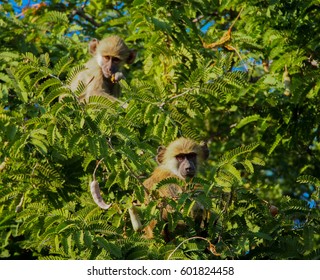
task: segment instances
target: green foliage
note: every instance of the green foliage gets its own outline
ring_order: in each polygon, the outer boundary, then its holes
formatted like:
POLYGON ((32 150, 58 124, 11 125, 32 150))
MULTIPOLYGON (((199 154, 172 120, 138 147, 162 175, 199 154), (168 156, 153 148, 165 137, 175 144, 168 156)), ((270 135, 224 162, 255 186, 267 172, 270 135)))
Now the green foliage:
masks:
POLYGON ((239 1, 151 1, 132 1, 98 1, 65 3, 50 1, 18 11, 9 3, 0 5, 0 159, 0 258, 9 259, 315 259, 320 259, 319 186, 319 92, 320 86, 319 73, 319 5, 317 1, 296 0, 283 2, 239 1), (161 220, 157 204, 163 202, 161 198, 138 208, 143 225, 158 219, 153 240, 147 240, 131 226, 128 210, 134 201, 143 201, 145 197, 143 182, 152 171, 157 147, 181 136, 208 141, 210 159, 199 167, 199 176, 185 183, 173 177, 161 181, 155 188, 163 187, 169 184, 178 184, 186 190, 179 198, 164 201, 176 211, 169 212, 168 221, 161 220), (110 34, 118 34, 139 53, 135 62, 126 71, 126 80, 121 82, 123 107, 103 97, 91 97, 89 103, 79 103, 78 97, 85 87, 81 84, 74 93, 69 89, 72 78, 83 69, 83 62, 88 59, 86 43, 92 37, 101 38, 110 34), (113 205, 106 212, 93 203, 89 187, 95 168, 103 199, 113 205), (228 42, 236 51, 227 50, 222 46, 216 49, 204 48, 203 43, 217 42, 233 23, 231 38, 228 42), (201 205, 205 217, 200 223, 192 215, 195 205, 201 205), (166 226, 173 234, 173 239, 166 243, 161 233, 166 226), (233 22, 242 8, 238 22, 233 22), (179 230, 182 220, 185 228, 179 230))

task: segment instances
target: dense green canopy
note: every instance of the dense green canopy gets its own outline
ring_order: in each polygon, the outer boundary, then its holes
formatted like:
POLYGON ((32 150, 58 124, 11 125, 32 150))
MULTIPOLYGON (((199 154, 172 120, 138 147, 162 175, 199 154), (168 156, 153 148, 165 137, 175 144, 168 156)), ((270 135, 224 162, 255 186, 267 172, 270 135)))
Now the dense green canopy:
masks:
MULTIPOLYGON (((48 1, 21 7, 21 1, 2 1, 0 8, 0 210, 1 258, 15 259, 278 259, 320 259, 320 216, 319 212, 320 164, 319 122, 320 118, 320 1, 291 0, 287 1, 192 0, 76 1, 48 1), (202 165, 196 178, 187 184, 188 191, 177 200, 167 200, 177 211, 169 215, 168 221, 158 221, 154 239, 148 240, 132 229, 128 213, 133 201, 144 199, 143 181, 150 175, 156 164, 154 159, 158 145, 166 145, 180 136, 208 142, 210 153, 209 160, 202 165), (89 57, 87 45, 91 38, 102 38, 111 34, 118 34, 138 53, 135 63, 126 68, 126 80, 121 80, 122 100, 129 104, 124 108, 102 97, 93 97, 88 104, 79 103, 76 98, 81 92, 81 88, 59 103, 58 97, 70 92, 69 83, 89 57), (104 201, 114 204, 109 210, 102 210, 92 201, 89 186, 95 167, 104 201), (201 203, 208 213, 207 220, 200 227, 195 224, 189 212, 195 202, 201 203), (184 220, 188 228, 167 243, 160 232, 166 224, 172 231, 180 220, 184 220), (195 192, 193 186, 202 185, 202 190, 195 192)), ((144 225, 160 216, 155 201, 138 209, 144 225)), ((166 184, 177 180, 167 179, 156 187, 166 184)))

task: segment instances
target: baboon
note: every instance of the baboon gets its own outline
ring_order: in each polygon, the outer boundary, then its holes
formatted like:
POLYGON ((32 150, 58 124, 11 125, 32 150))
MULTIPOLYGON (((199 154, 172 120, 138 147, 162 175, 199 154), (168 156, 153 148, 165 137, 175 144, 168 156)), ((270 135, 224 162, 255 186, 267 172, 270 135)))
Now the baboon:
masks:
POLYGON ((88 101, 90 96, 98 95, 107 97, 113 101, 117 101, 120 94, 120 87, 118 82, 125 77, 121 71, 122 67, 125 63, 132 64, 136 56, 136 52, 134 50, 130 50, 125 43, 119 36, 114 35, 103 39, 100 41, 94 38, 89 44, 89 51, 93 57, 85 64, 86 69, 78 73, 71 83, 71 90, 75 91, 81 81, 86 88, 82 95, 79 96, 80 101, 88 101))
MULTIPOLYGON (((144 181, 143 185, 145 186, 147 193, 151 193, 155 185, 166 178, 173 177, 183 180, 194 177, 197 171, 197 167, 199 163, 207 159, 209 155, 209 151, 206 144, 204 143, 199 144, 191 139, 184 138, 180 138, 170 143, 167 148, 162 146, 158 148, 157 161, 159 165, 154 171, 150 177, 144 181)), ((170 184, 162 187, 157 190, 156 191, 161 198, 177 198, 185 191, 178 184, 170 184)), ((153 220, 144 230, 146 238, 153 238, 153 230, 157 222, 153 220)), ((164 203, 159 206, 161 212, 162 220, 166 220, 168 212, 175 210, 170 208, 170 206, 164 203)), ((201 205, 195 204, 193 211, 194 213, 201 212, 201 205)))
MULTIPOLYGON (((158 148, 156 160, 159 164, 149 178, 145 180, 143 184, 147 190, 151 190, 153 186, 165 178, 174 177, 184 180, 187 178, 191 178, 195 176, 198 164, 202 161, 208 159, 209 151, 206 144, 199 144, 190 139, 180 138, 168 144, 168 147, 161 146, 158 148)), ((182 192, 181 187, 174 185, 169 188, 165 187, 164 190, 159 190, 160 197, 174 197, 178 195, 182 192)))

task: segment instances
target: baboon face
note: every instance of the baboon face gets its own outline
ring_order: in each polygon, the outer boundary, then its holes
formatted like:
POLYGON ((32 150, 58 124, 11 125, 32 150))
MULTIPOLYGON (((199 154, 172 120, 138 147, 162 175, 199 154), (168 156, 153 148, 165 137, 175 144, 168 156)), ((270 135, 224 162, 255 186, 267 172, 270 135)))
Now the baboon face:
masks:
POLYGON ((132 64, 134 60, 136 55, 135 51, 129 49, 121 38, 117 36, 111 36, 100 41, 94 39, 90 42, 89 46, 89 50, 91 54, 96 56, 98 64, 100 66, 104 76, 107 78, 111 78, 111 76, 119 71, 124 63, 132 64))
POLYGON ((195 153, 191 153, 187 154, 179 154, 175 156, 178 166, 178 173, 180 173, 181 177, 186 178, 190 178, 194 177, 196 173, 197 161, 197 154, 195 153))
POLYGON ((197 144, 194 140, 184 138, 180 138, 170 143, 169 147, 159 146, 156 159, 160 166, 171 172, 175 175, 183 179, 192 178, 196 175, 198 162, 208 158, 209 151, 207 146, 205 143, 197 144))
POLYGON ((111 78, 112 75, 119 71, 121 65, 121 61, 120 58, 115 57, 107 55, 103 56, 99 55, 101 56, 98 56, 98 62, 101 67, 102 72, 106 79, 107 78, 111 78))

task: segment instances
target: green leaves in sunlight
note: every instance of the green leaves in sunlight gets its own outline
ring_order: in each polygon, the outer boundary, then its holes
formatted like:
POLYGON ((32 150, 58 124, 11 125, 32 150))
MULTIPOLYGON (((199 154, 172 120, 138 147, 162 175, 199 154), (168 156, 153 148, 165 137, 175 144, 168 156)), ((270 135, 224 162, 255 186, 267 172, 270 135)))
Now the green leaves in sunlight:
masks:
POLYGON ((0 6, 0 259, 204 259, 320 259, 319 173, 320 73, 319 62, 320 20, 319 5, 314 1, 248 1, 239 5, 239 1, 154 1, 135 1, 74 1, 57 3, 51 0, 38 5, 17 6, 9 2, 0 6), (93 38, 99 39, 113 34, 118 35, 138 54, 133 64, 124 66, 125 78, 118 83, 121 88, 120 102, 114 102, 103 96, 93 96, 85 103, 78 99, 85 90, 84 82, 71 91, 71 83, 91 56, 87 43, 93 38), (206 142, 210 153, 208 160, 199 164, 196 177, 185 181, 175 178, 164 178, 152 190, 178 184, 184 191, 180 196, 165 199, 156 195, 156 190, 148 195, 142 183, 153 173, 158 146, 169 144, 179 136, 206 142), (154 238, 147 239, 143 230, 135 231, 129 218, 133 206, 143 228, 154 224, 154 238), (112 205, 106 211, 96 205, 90 193, 91 180, 99 182, 99 198, 112 205), (171 233, 170 240, 165 240, 163 233, 166 229, 171 233), (167 220, 162 217, 164 204, 167 212, 167 220))

